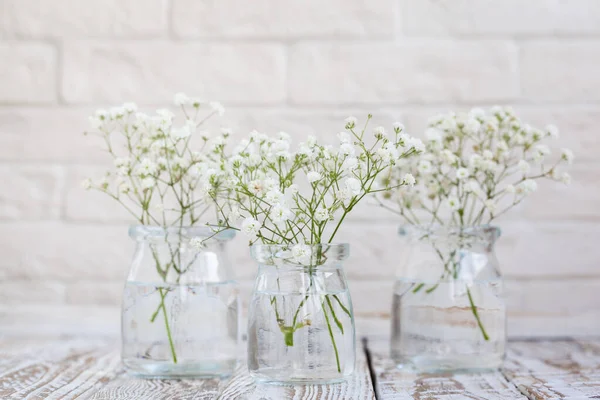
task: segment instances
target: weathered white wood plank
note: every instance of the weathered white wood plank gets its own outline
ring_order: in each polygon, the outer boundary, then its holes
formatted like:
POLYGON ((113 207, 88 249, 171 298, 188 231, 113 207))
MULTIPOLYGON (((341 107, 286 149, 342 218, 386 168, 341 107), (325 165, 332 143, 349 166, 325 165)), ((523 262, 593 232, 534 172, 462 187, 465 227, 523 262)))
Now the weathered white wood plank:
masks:
POLYGON ((333 400, 374 400, 375 396, 367 362, 362 346, 359 342, 357 346, 357 357, 355 374, 347 381, 343 383, 327 385, 287 385, 259 384, 254 382, 253 378, 249 375, 245 363, 239 366, 232 378, 225 387, 218 399, 261 400, 318 400, 322 399, 333 400))
POLYGON ((219 385, 223 384, 217 379, 147 379, 131 377, 127 375, 124 371, 120 371, 117 377, 109 382, 89 398, 91 400, 137 400, 141 399, 164 400, 170 400, 174 399, 183 400, 209 400, 216 399, 221 389, 219 385))
POLYGON ((410 400, 414 399, 443 400, 475 399, 482 400, 527 399, 499 372, 464 374, 452 374, 448 373, 432 374, 421 374, 397 369, 395 364, 389 357, 389 340, 383 339, 377 339, 368 341, 368 347, 372 365, 376 378, 376 389, 380 400, 410 400))
POLYGON ((4 339, 0 344, 0 399, 71 399, 84 397, 87 393, 92 393, 112 378, 119 363, 119 358, 112 341, 97 339, 90 340, 72 339, 55 340, 51 341, 36 339, 4 339))
POLYGON ((504 370, 505 375, 530 399, 563 399, 572 400, 600 398, 600 339, 580 340, 568 340, 522 341, 510 343, 504 370))

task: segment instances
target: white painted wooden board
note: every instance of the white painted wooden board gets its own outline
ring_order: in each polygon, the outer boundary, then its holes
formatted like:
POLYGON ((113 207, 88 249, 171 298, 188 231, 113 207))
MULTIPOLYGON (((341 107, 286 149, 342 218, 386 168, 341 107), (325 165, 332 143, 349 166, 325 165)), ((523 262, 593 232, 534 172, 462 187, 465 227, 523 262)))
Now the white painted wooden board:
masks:
POLYGON ((600 399, 600 339, 575 339, 569 340, 521 341, 510 344, 505 365, 504 372, 508 379, 515 385, 530 399, 563 399, 570 400, 593 399, 600 399))
POLYGON ((427 374, 418 374, 397 369, 395 364, 389 357, 389 339, 375 339, 368 342, 368 347, 372 365, 376 378, 377 393, 380 400, 410 400, 414 399, 443 400, 476 399, 476 400, 527 399, 500 372, 469 374, 453 374, 449 373, 427 374))
POLYGON ((345 383, 333 385, 297 385, 293 386, 257 385, 248 374, 245 363, 241 363, 230 380, 209 379, 205 380, 184 379, 170 380, 135 378, 127 375, 123 369, 115 341, 111 339, 77 339, 60 337, 51 339, 0 338, 0 400, 33 399, 140 400, 144 399, 161 400, 175 399, 180 400, 245 399, 277 400, 288 399, 300 400, 321 399, 342 400, 346 399, 369 400, 375 399, 373 388, 362 346, 357 346, 357 369, 355 375, 345 383))

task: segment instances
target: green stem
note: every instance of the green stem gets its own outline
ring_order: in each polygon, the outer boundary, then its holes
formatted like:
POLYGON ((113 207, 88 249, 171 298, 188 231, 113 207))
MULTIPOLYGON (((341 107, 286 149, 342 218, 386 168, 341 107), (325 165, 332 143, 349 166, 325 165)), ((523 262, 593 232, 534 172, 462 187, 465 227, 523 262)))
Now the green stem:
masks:
POLYGON ((334 298, 345 313, 352 319, 352 316, 350 312, 347 307, 345 307, 339 298, 338 295, 333 295, 334 298))
POLYGON ((339 319, 338 319, 336 315, 328 294, 325 297, 326 300, 333 317, 334 321, 343 335, 344 333, 343 326, 339 319))
POLYGON ((330 321, 327 315, 327 314, 324 303, 322 304, 323 308, 323 312, 326 320, 329 333, 331 339, 335 354, 337 367, 337 372, 341 372, 339 357, 339 355, 337 347, 333 333, 330 321))
POLYGON ((480 329, 485 341, 489 341, 489 337, 481 321, 478 313, 477 308, 474 303, 471 293, 469 288, 467 288, 467 293, 469 300, 472 312, 476 319, 478 325, 480 329))

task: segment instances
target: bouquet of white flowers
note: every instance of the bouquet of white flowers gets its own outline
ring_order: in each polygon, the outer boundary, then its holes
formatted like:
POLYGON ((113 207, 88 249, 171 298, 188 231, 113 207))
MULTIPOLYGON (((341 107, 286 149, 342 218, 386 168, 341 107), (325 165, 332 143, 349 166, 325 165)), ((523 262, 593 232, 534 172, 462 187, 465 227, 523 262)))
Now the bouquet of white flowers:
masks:
MULTIPOLYGON (((338 134, 339 145, 335 147, 321 144, 311 135, 294 150, 288 134, 281 132, 275 138, 254 131, 234 149, 232 156, 221 161, 227 165, 227 186, 231 191, 231 196, 213 199, 219 204, 220 220, 216 226, 241 230, 247 237, 250 244, 281 245, 283 250, 273 262, 287 262, 306 267, 310 276, 305 299, 299 304, 292 320, 287 322, 279 315, 285 310, 278 310, 277 298, 273 297, 271 301, 287 346, 293 346, 295 331, 310 324, 310 320, 298 321, 301 308, 309 306, 308 298, 310 291, 316 284, 315 271, 327 261, 326 245, 333 242, 342 224, 358 203, 367 196, 415 183, 414 178, 408 174, 392 185, 380 186, 378 177, 391 173, 390 166, 423 150, 422 142, 403 133, 403 126, 397 123, 389 133, 382 127, 374 128, 372 137, 365 137, 370 114, 363 128, 358 128, 356 119, 351 117, 346 120, 345 131, 338 134)), ((336 295, 325 295, 321 302, 336 355, 338 373, 340 369, 337 349, 332 331, 331 320, 343 334, 344 329, 331 303, 338 304, 349 315, 348 309, 336 295)))
MULTIPOLYGON (((539 129, 522 122, 509 107, 494 107, 489 110, 473 109, 467 113, 448 113, 432 118, 426 131, 426 151, 421 157, 405 160, 392 172, 390 186, 396 187, 407 171, 413 174, 417 182, 414 187, 402 186, 377 196, 380 205, 402 217, 406 223, 422 228, 422 237, 435 243, 432 228, 440 228, 453 233, 456 246, 445 252, 435 247, 444 267, 440 282, 459 275, 460 253, 457 249, 468 245, 473 235, 473 228, 489 224, 524 200, 528 195, 536 190, 538 180, 547 179, 569 183, 571 177, 565 172, 561 172, 561 166, 573 162, 573 153, 567 149, 562 149, 558 157, 552 158, 552 152, 546 141, 558 137, 558 129, 552 125, 539 129)), ((488 335, 479 317, 470 291, 467 287, 470 305, 484 339, 488 341, 488 335)), ((439 285, 433 285, 427 289, 423 283, 412 289, 416 293, 422 289, 431 294, 439 285)))
MULTIPOLYGON (((142 225, 160 227, 166 235, 162 244, 169 241, 168 235, 177 236, 171 240, 200 248, 209 237, 190 237, 188 228, 208 222, 207 210, 216 209, 214 200, 229 196, 224 184, 221 165, 224 158, 224 147, 230 132, 226 130, 214 138, 209 138, 207 133, 196 132, 204 122, 215 115, 223 115, 224 109, 219 103, 213 102, 206 104, 178 93, 175 97, 175 104, 180 107, 185 120, 177 126, 174 122, 174 113, 162 108, 152 115, 137 112, 136 104, 130 103, 107 110, 99 110, 90 119, 93 130, 87 133, 99 136, 105 145, 105 149, 113 159, 113 167, 97 182, 87 179, 83 183, 83 188, 101 191, 119 203, 142 225), (191 143, 194 136, 200 139, 199 149, 193 150, 191 143)), ((166 259, 160 255, 159 243, 150 243, 150 247, 156 269, 163 282, 179 283, 181 278, 196 260, 197 255, 190 259, 184 258, 185 246, 169 245, 166 259)), ((160 303, 149 319, 153 323, 162 310, 164 317, 173 362, 178 363, 165 302, 170 289, 165 286, 156 288, 160 294, 160 303)))

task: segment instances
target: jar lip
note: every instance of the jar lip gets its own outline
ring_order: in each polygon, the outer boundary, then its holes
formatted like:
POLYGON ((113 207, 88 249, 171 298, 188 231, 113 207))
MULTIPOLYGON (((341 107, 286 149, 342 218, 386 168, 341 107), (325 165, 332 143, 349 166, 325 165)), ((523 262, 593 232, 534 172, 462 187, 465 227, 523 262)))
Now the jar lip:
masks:
POLYGON ((146 225, 131 225, 129 228, 129 236, 134 239, 155 239, 166 238, 172 235, 176 237, 183 237, 187 239, 196 238, 209 238, 223 241, 233 239, 237 233, 232 229, 224 229, 219 232, 208 226, 199 226, 169 227, 165 228, 160 226, 146 225))
POLYGON ((487 224, 463 227, 453 226, 448 227, 438 224, 430 224, 412 225, 408 224, 406 225, 402 225, 397 229, 400 236, 416 237, 423 236, 433 237, 462 236, 474 237, 483 236, 492 236, 497 239, 501 234, 501 230, 498 226, 487 224))
POLYGON ((250 252, 255 261, 263 263, 278 263, 275 261, 281 261, 287 264, 298 265, 322 265, 332 261, 341 261, 346 260, 349 256, 349 243, 333 243, 303 244, 255 244, 250 246, 250 252), (298 259, 298 255, 294 250, 297 245, 303 246, 302 258, 298 259))

